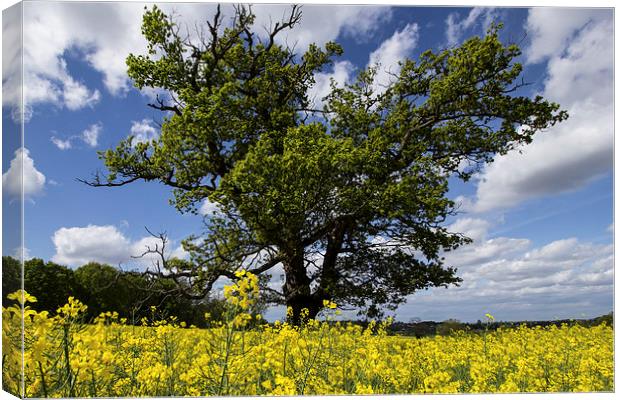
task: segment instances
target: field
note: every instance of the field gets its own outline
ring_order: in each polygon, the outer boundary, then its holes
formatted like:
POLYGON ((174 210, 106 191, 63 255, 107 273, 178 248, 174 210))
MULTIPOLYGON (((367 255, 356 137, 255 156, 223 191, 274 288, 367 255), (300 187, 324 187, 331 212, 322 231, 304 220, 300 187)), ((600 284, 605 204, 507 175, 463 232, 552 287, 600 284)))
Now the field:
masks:
MULTIPOLYGON (((246 312, 258 294, 255 277, 243 276, 237 284, 227 288, 225 294, 231 308, 226 322, 213 322, 209 330, 189 327, 173 318, 143 321, 143 326, 129 326, 113 312, 104 313, 93 324, 83 324, 80 318, 86 307, 73 297, 54 317, 32 310, 29 304, 37 300, 22 291, 11 297, 24 303, 25 349, 25 396, 34 397, 266 395, 416 393, 613 391, 613 329, 605 324, 588 328, 577 325, 560 327, 503 329, 480 333, 456 332, 452 335, 417 339, 386 334, 387 322, 370 325, 366 328, 334 322, 311 320, 298 328, 285 323, 261 324, 261 317, 246 312)), ((20 393, 20 306, 3 307, 3 375, 4 389, 14 393, 20 393)), ((323 317, 327 321, 336 311, 336 305, 326 301, 323 317)))

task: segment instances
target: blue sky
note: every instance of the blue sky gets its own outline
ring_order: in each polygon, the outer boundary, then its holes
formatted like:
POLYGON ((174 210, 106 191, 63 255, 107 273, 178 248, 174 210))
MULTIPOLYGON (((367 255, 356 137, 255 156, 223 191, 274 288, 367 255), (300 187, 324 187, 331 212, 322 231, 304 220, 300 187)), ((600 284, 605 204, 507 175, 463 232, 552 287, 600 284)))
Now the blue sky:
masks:
MULTIPOLYGON (((453 8, 329 6, 303 6, 303 22, 288 38, 302 51, 312 40, 320 44, 335 39, 346 50, 331 69, 317 76, 311 93, 318 100, 327 90, 330 77, 342 84, 371 62, 381 62, 377 80, 388 79, 387 70, 396 71, 398 59, 413 58, 428 48, 438 49, 456 45, 471 35, 481 35, 492 21, 503 21, 502 38, 521 45, 527 95, 541 94, 568 109, 570 120, 538 135, 530 146, 498 158, 466 185, 454 180, 449 195, 461 203, 462 212, 449 222, 452 229, 474 238, 474 243, 446 255, 464 281, 460 288, 437 289, 414 295, 396 313, 397 318, 478 320, 488 311, 503 320, 593 317, 613 310, 613 15, 611 10, 547 8, 453 8)), ((181 215, 167 203, 171 192, 156 183, 139 183, 120 188, 91 188, 77 181, 103 167, 95 152, 112 147, 129 134, 156 137, 162 115, 146 106, 154 93, 134 90, 125 73, 124 59, 130 52, 141 53, 146 49, 139 30, 144 3, 60 3, 24 3, 24 43, 26 115, 24 149, 15 153, 19 145, 5 140, 3 151, 3 203, 5 224, 20 206, 12 179, 19 170, 10 166, 23 155, 25 202, 25 254, 37 257, 75 267, 93 260, 135 269, 146 266, 130 258, 151 242, 144 227, 169 233, 174 255, 184 256, 179 240, 201 231, 201 215, 181 215)), ((14 129, 18 91, 14 71, 3 64, 3 122, 5 130, 14 129)), ((162 4, 164 11, 175 11, 182 24, 204 19, 213 13, 212 4, 162 4)), ((253 6, 259 25, 280 17, 286 6, 253 6)), ((20 244, 16 237, 4 235, 3 254, 14 254, 20 244)), ((17 37, 9 26, 3 25, 4 41, 17 37)), ((275 309, 269 315, 276 317, 281 310, 275 309)), ((3 46, 4 58, 12 57, 3 46)))

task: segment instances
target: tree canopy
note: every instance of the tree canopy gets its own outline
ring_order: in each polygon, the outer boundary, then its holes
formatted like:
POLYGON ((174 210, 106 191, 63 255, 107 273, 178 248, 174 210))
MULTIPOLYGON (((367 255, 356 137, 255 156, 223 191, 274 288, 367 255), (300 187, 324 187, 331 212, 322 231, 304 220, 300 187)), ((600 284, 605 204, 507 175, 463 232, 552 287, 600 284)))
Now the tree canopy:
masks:
MULTIPOLYGON (((182 289, 169 277, 150 276, 137 271, 123 271, 109 265, 91 262, 74 269, 33 257, 23 263, 23 289, 38 300, 30 306, 37 311, 47 311, 54 316, 58 308, 67 303, 69 297, 73 296, 89 307, 84 315, 87 321, 92 321, 103 312, 117 312, 120 318, 125 318, 129 324, 140 324, 143 318, 152 319, 153 317, 164 319, 171 316, 177 317, 180 321, 200 327, 205 327, 210 323, 204 319, 204 312, 209 312, 212 321, 219 321, 224 318, 225 308, 225 299, 210 296, 197 300, 188 299, 178 294, 182 289), (157 308, 154 316, 151 307, 157 308)), ((10 256, 2 256, 2 303, 5 308, 16 302, 6 296, 22 288, 22 265, 20 261, 10 256)), ((261 313, 264 305, 259 303, 252 312, 261 313)))
POLYGON ((445 264, 441 254, 469 242, 461 233, 447 231, 444 222, 458 207, 447 195, 449 179, 454 176, 466 180, 496 156, 531 142, 534 134, 567 118, 566 112, 539 96, 532 98, 520 96, 522 66, 514 60, 521 54, 517 45, 501 43, 498 26, 492 26, 484 37, 472 37, 456 48, 422 53, 418 60, 402 59, 400 72, 383 88, 374 83, 378 65, 360 72, 353 83, 332 87, 321 110, 314 109, 308 94, 316 73, 323 71, 344 51, 338 44, 312 45, 301 55, 277 39, 284 30, 294 29, 302 15, 298 6, 261 37, 254 28, 251 9, 236 6, 231 25, 224 27, 221 9, 193 36, 155 6, 144 13, 142 31, 148 43, 147 53, 127 57, 128 73, 138 89, 155 88, 168 94, 148 105, 164 112, 160 137, 143 143, 130 136, 116 147, 100 154, 108 171, 87 183, 96 186, 122 186, 138 180, 162 182, 173 189, 172 205, 182 212, 196 213, 205 200, 217 205, 218 212, 204 218, 204 234, 183 241, 192 261, 168 264, 164 273, 191 283, 193 297, 205 296, 219 277, 235 279, 234 271, 243 267, 256 274, 269 274, 282 264, 285 278, 282 289, 268 287, 274 298, 293 308, 294 320, 305 307, 314 317, 326 299, 376 315, 382 307, 395 307, 416 290, 459 283, 455 266, 445 264))

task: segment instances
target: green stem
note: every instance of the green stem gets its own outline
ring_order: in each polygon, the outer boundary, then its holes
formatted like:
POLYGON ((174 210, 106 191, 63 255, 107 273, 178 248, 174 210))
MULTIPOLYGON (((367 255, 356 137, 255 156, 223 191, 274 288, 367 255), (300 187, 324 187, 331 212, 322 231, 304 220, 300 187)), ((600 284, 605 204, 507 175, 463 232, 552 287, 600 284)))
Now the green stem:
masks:
POLYGON ((70 325, 66 323, 63 327, 63 346, 65 362, 65 370, 67 377, 67 381, 69 385, 69 397, 75 397, 74 389, 73 374, 70 363, 70 352, 69 335, 70 325))
POLYGON ((45 377, 42 367, 42 365, 40 361, 37 361, 39 369, 39 371, 41 375, 42 386, 44 395, 44 397, 49 397, 46 384, 45 377))

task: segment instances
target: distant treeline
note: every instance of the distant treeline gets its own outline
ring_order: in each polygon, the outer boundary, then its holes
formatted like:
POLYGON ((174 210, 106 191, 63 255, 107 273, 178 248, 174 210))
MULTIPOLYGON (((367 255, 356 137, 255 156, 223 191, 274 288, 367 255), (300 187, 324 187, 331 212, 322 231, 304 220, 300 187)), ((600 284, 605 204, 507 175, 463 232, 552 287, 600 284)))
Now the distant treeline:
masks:
MULTIPOLYGON (((174 316, 190 325, 205 327, 204 312, 210 312, 212 321, 221 319, 224 312, 223 300, 215 298, 206 298, 202 300, 191 300, 181 296, 175 283, 170 279, 154 277, 134 271, 123 271, 108 265, 92 262, 75 269, 36 258, 24 262, 24 287, 26 291, 36 297, 38 301, 30 306, 39 311, 48 311, 52 316, 57 308, 65 304, 69 296, 74 296, 88 306, 86 316, 87 320, 92 320, 102 312, 115 311, 130 323, 138 325, 143 317, 160 319, 174 316), (157 307, 156 316, 152 315, 151 306, 157 307)), ((428 321, 408 322, 394 322, 389 328, 389 333, 419 337, 449 334, 454 331, 465 330, 476 332, 487 330, 494 330, 500 327, 516 327, 525 323, 528 327, 536 326, 561 325, 562 323, 592 326, 605 322, 613 327, 613 312, 599 317, 591 319, 544 321, 498 322, 487 323, 480 321, 473 323, 464 323, 453 319, 441 322, 428 321)), ((5 297, 20 288, 20 262, 12 257, 4 256, 2 260, 2 303, 5 307, 12 302, 5 297)), ((367 325, 368 321, 349 321, 356 324, 367 325)))
POLYGON ((496 321, 488 323, 479 320, 475 323, 466 323, 452 319, 441 322, 430 321, 408 322, 394 322, 390 327, 389 332, 395 334, 418 337, 450 334, 456 331, 462 331, 481 332, 486 330, 493 331, 499 328, 515 328, 524 325, 531 327, 539 326, 544 327, 553 325, 560 326, 563 324, 572 325, 578 324, 587 327, 599 325, 604 322, 609 326, 613 328, 613 312, 590 319, 568 319, 547 321, 496 321))
MULTIPOLYGON (((222 300, 211 298, 197 301, 188 299, 179 294, 176 284, 171 279, 154 277, 133 271, 123 271, 108 265, 91 262, 80 267, 75 270, 52 262, 46 262, 41 259, 35 258, 24 262, 24 289, 38 300, 30 306, 38 311, 49 311, 51 315, 55 314, 57 308, 65 304, 69 296, 73 296, 88 306, 86 317, 90 321, 102 312, 117 311, 120 318, 127 318, 128 323, 139 324, 143 317, 161 319, 174 315, 181 321, 201 327, 205 327, 204 313, 209 312, 213 319, 218 319, 224 311, 224 305, 222 300), (157 307, 156 316, 151 309, 152 305, 157 307)), ((7 295, 21 288, 20 277, 20 262, 15 258, 2 256, 2 303, 5 307, 13 301, 6 299, 7 295)))

